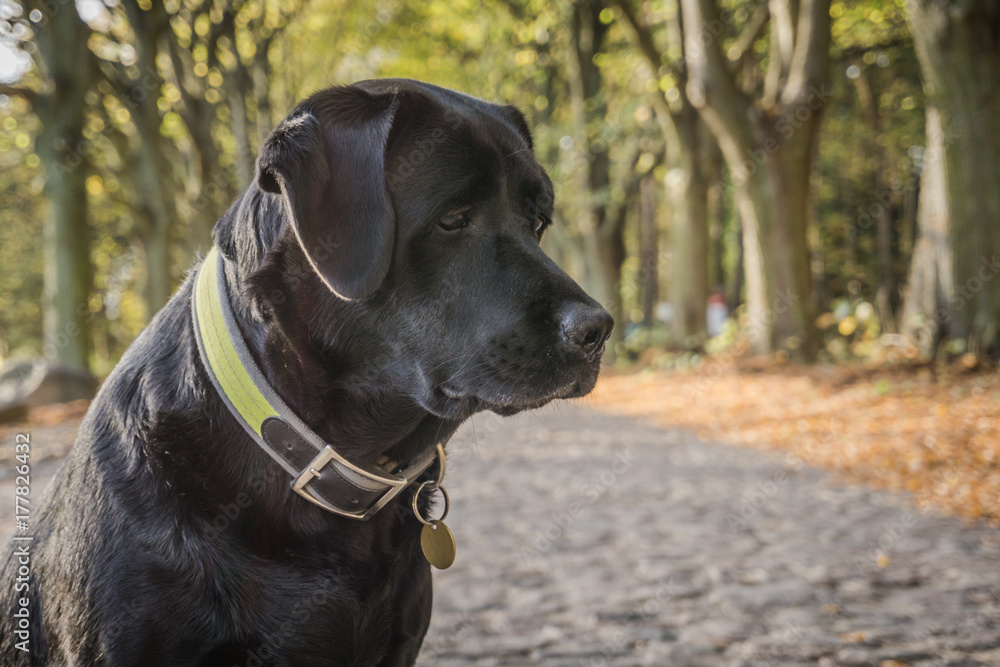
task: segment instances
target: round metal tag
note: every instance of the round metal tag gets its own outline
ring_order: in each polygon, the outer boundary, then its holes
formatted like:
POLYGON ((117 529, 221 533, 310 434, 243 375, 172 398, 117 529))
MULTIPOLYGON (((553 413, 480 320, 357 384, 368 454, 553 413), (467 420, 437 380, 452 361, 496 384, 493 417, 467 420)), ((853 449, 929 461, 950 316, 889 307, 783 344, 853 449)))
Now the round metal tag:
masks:
POLYGON ((421 534, 421 547, 427 561, 436 568, 442 570, 446 569, 453 564, 456 554, 456 544, 452 533, 442 521, 434 520, 428 525, 424 525, 421 534))

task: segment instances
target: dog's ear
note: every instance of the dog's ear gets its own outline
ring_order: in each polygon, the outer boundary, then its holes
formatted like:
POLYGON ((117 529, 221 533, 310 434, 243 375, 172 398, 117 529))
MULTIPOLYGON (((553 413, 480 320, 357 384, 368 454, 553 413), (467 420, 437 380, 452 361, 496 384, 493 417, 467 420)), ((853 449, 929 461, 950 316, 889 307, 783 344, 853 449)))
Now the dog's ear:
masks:
POLYGON ((504 119, 513 125, 527 144, 529 148, 533 150, 533 141, 527 121, 524 115, 519 108, 513 105, 500 106, 500 112, 504 119))
POLYGON ((393 94, 374 95, 355 89, 340 88, 315 96, 302 105, 276 128, 263 145, 257 163, 257 183, 263 191, 282 195, 296 237, 312 267, 332 292, 346 300, 361 299, 371 294, 381 285, 390 267, 395 233, 394 213, 386 185, 385 162, 386 145, 397 106, 393 94))

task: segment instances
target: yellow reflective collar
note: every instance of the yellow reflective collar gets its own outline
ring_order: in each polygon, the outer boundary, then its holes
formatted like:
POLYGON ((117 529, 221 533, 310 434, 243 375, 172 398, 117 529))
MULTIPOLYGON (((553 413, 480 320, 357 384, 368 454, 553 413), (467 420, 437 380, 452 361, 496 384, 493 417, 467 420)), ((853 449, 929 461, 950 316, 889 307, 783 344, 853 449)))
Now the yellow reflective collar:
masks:
POLYGON ((195 279, 192 297, 192 318, 200 357, 205 370, 221 399, 249 436, 292 476, 291 488, 302 497, 332 513, 366 521, 435 462, 437 451, 432 449, 404 469, 390 472, 397 465, 385 460, 382 466, 361 466, 348 461, 303 422, 270 386, 251 354, 237 325, 228 296, 224 259, 214 245, 203 262, 195 279))
POLYGON ((199 272, 195 286, 194 305, 199 336, 206 360, 221 394, 227 398, 233 409, 243 420, 245 427, 261 437, 261 426, 268 417, 280 417, 279 410, 271 404, 257 386, 240 357, 227 330, 219 294, 219 273, 224 269, 217 248, 213 246, 199 272))

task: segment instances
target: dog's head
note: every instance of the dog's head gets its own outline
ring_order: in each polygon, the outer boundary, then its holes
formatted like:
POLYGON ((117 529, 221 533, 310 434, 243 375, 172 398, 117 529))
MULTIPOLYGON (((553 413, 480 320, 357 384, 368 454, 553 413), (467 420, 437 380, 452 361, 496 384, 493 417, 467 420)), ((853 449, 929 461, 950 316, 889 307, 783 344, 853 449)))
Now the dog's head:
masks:
POLYGON ((461 419, 482 408, 508 414, 559 398, 582 396, 593 388, 613 318, 540 250, 539 242, 552 217, 552 184, 533 156, 531 136, 523 115, 514 107, 498 106, 443 89, 407 80, 377 80, 319 92, 298 106, 263 145, 257 167, 256 216, 281 221, 273 224, 258 222, 253 243, 240 243, 231 228, 219 228, 219 242, 225 254, 252 263, 253 300, 262 319, 273 324, 271 336, 298 358, 302 373, 322 367, 360 392, 398 391, 425 411, 446 419, 461 419))

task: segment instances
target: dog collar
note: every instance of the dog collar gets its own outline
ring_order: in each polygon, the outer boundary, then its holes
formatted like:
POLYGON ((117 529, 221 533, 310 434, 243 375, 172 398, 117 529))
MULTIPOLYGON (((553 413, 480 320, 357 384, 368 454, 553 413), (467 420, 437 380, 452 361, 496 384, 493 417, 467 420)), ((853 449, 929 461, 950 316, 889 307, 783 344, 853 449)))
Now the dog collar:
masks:
POLYGON ((307 426, 274 391, 253 359, 237 325, 228 296, 223 257, 214 245, 203 262, 196 277, 192 300, 194 328, 201 360, 215 388, 229 410, 252 439, 292 476, 291 487, 297 494, 331 513, 366 521, 431 466, 438 454, 433 450, 403 470, 392 461, 381 460, 374 466, 368 467, 351 463, 307 426))

